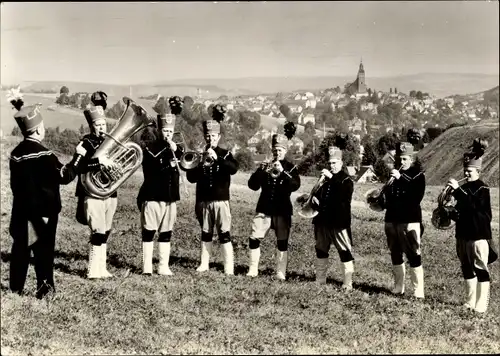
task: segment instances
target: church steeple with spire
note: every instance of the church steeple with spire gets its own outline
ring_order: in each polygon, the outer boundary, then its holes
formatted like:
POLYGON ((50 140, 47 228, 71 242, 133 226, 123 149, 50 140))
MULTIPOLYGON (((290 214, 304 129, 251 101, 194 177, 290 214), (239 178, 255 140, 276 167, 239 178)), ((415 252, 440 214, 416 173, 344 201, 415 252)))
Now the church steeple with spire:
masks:
POLYGON ((362 61, 362 57, 361 59, 357 77, 357 83, 358 85, 357 92, 361 94, 366 92, 365 73, 362 61))

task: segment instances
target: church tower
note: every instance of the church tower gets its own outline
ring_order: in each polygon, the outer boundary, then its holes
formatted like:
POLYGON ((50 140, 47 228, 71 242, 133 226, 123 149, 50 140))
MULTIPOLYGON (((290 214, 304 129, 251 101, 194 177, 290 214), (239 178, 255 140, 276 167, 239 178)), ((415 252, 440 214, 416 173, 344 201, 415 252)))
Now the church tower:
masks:
POLYGON ((359 94, 363 94, 367 92, 366 91, 365 74, 364 68, 362 62, 362 58, 359 67, 357 78, 357 82, 358 86, 357 91, 359 94))

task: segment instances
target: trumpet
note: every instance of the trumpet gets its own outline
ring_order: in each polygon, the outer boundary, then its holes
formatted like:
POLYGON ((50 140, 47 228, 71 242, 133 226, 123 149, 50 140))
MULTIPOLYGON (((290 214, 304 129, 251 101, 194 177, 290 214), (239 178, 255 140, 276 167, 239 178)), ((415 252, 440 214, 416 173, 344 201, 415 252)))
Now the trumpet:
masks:
POLYGON ((270 174, 273 179, 277 179, 282 172, 290 178, 292 178, 292 177, 290 173, 297 167, 295 166, 288 172, 284 170, 281 171, 278 169, 279 165, 279 161, 278 159, 274 159, 271 161, 267 160, 262 162, 261 165, 261 169, 270 174))
MULTIPOLYGON (((366 202, 371 209, 375 211, 380 212, 384 210, 386 201, 385 200, 385 190, 392 185, 396 178, 391 177, 380 189, 376 188, 370 190, 365 193, 366 202)), ((402 167, 398 168, 398 172, 400 171, 402 167)))
POLYGON ((324 184, 328 179, 324 174, 322 174, 312 189, 308 196, 306 201, 302 203, 302 200, 308 195, 306 194, 299 196, 296 200, 297 204, 299 204, 300 208, 298 211, 298 214, 303 217, 308 219, 313 218, 319 213, 317 209, 313 206, 312 200, 314 196, 324 184))
MULTIPOLYGON (((456 208, 452 204, 452 194, 454 189, 447 185, 446 185, 437 198, 438 206, 432 213, 431 221, 434 227, 440 230, 447 230, 454 227, 454 221, 458 215, 456 208)), ((459 184, 467 180, 467 176, 457 181, 459 184)))

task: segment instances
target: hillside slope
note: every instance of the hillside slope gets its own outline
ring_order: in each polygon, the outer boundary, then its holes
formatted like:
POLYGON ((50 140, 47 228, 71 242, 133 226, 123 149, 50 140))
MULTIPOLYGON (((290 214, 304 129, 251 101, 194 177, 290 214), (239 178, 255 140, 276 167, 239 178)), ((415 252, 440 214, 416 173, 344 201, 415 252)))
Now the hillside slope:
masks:
POLYGON ((499 187, 499 123, 491 121, 485 122, 479 124, 453 128, 448 130, 438 137, 423 149, 419 153, 419 157, 422 161, 425 167, 427 180, 427 184, 432 185, 444 185, 450 177, 457 179, 463 178, 462 158, 463 154, 468 148, 476 137, 484 138, 489 142, 489 146, 483 158, 483 165, 482 180, 491 186, 499 187))

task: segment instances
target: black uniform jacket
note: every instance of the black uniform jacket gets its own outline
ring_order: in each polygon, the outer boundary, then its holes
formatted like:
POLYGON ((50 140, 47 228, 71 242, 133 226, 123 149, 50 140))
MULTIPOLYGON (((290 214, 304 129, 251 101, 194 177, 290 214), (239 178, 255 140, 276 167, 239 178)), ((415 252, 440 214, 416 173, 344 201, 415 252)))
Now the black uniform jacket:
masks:
POLYGON ((82 156, 75 154, 71 162, 64 166, 53 153, 45 147, 38 141, 27 137, 10 153, 10 183, 13 196, 12 218, 11 224, 25 223, 45 217, 52 217, 58 215, 61 210, 60 185, 69 183, 76 177, 78 165, 81 161, 82 156))
POLYGON ((313 220, 313 224, 317 224, 329 226, 338 229, 348 229, 351 225, 351 204, 354 187, 354 183, 345 171, 342 170, 336 174, 333 174, 332 178, 327 180, 315 195, 319 201, 318 214, 313 220))
POLYGON ((179 183, 180 173, 177 167, 175 160, 181 157, 183 153, 183 149, 178 145, 174 155, 168 143, 163 140, 155 140, 143 149, 143 157, 142 166, 144 177, 144 181, 141 187, 137 198, 137 202, 139 209, 144 201, 175 202, 180 200, 179 187, 179 183))
POLYGON ((293 211, 292 204, 290 199, 291 193, 299 189, 301 183, 299 174, 295 166, 290 162, 286 160, 281 160, 280 162, 284 170, 290 174, 291 178, 286 174, 282 172, 277 178, 272 178, 271 175, 261 168, 257 169, 250 177, 248 183, 248 187, 255 191, 262 189, 256 208, 256 213, 263 213, 270 216, 289 216, 293 215, 293 211))
POLYGON ((424 196, 426 184, 424 172, 412 165, 407 171, 400 170, 401 177, 395 180, 390 186, 386 188, 386 207, 385 222, 398 223, 407 223, 422 222, 422 214, 420 204, 424 196))
POLYGON ((195 168, 187 171, 186 175, 187 179, 190 183, 196 183, 196 202, 219 201, 224 201, 229 200, 230 196, 229 191, 231 180, 230 176, 235 174, 239 168, 239 164, 228 150, 216 146, 214 149, 218 157, 218 158, 211 167, 205 167, 202 162, 195 168))
POLYGON ((471 181, 466 183, 454 191, 453 195, 457 202, 455 206, 458 212, 458 218, 456 222, 456 238, 466 240, 492 239, 491 224, 492 216, 489 187, 481 180, 471 181))

